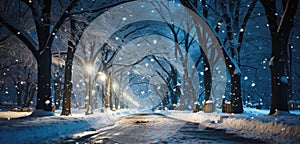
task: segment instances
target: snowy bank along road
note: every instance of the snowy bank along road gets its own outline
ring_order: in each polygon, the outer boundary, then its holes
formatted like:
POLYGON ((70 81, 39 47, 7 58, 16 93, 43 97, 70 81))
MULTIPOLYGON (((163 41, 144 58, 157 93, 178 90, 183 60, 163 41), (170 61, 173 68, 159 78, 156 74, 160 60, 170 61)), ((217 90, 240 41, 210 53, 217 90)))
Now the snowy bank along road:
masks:
POLYGON ((187 122, 179 120, 166 117, 161 114, 152 113, 152 114, 141 113, 122 117, 121 116, 114 126, 107 127, 96 131, 91 133, 87 132, 75 134, 73 137, 59 143, 106 143, 110 144, 121 143, 226 143, 230 144, 237 143, 268 143, 257 139, 250 139, 237 136, 237 135, 226 133, 226 130, 222 129, 217 129, 209 128, 205 127, 198 123, 187 122))

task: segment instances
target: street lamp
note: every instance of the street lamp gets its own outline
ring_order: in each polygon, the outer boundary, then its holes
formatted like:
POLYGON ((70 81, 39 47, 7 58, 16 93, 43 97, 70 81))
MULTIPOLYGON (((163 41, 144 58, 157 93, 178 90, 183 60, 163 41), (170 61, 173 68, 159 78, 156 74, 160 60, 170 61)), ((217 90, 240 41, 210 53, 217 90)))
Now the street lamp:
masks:
POLYGON ((92 97, 91 82, 91 75, 94 70, 94 66, 92 64, 88 64, 86 67, 86 71, 88 75, 88 106, 86 111, 86 115, 91 114, 93 114, 92 101, 92 97))

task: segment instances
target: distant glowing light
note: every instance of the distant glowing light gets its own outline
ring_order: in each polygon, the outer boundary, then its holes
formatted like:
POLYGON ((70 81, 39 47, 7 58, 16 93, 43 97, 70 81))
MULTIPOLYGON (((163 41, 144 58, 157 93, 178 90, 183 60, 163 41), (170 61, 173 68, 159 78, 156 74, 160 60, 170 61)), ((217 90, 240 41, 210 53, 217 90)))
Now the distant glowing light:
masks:
POLYGON ((92 73, 94 69, 93 65, 89 64, 86 66, 86 72, 87 70, 88 74, 91 74, 92 73))
POLYGON ((102 72, 98 72, 100 80, 103 81, 107 80, 106 79, 106 75, 102 72))

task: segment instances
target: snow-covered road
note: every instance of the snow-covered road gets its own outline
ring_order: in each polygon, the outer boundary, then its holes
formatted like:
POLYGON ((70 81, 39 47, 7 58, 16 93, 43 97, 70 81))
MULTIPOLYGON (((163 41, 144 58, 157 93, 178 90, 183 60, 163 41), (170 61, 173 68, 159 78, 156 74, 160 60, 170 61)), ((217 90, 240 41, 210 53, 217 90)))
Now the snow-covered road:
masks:
POLYGON ((258 140, 243 138, 233 134, 226 133, 226 129, 218 129, 208 128, 201 125, 197 123, 187 122, 179 120, 166 117, 160 114, 153 113, 151 114, 142 114, 144 113, 121 117, 114 126, 98 130, 95 132, 87 133, 89 132, 75 134, 74 137, 60 143, 77 143, 75 142, 84 143, 226 143, 230 144, 235 143, 265 143, 264 141, 258 140))

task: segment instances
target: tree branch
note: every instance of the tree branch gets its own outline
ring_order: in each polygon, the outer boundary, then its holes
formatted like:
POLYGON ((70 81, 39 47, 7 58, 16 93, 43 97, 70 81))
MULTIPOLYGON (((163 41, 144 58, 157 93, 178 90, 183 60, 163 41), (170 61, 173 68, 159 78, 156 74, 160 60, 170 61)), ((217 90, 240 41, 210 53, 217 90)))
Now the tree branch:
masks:
POLYGON ((12 22, 8 19, 10 18, 6 18, 2 15, 3 13, 4 12, 0 12, 0 22, 11 32, 16 36, 22 41, 25 43, 25 44, 33 54, 35 57, 35 59, 38 55, 37 48, 38 50, 38 45, 36 41, 29 35, 20 27, 16 25, 12 22))

